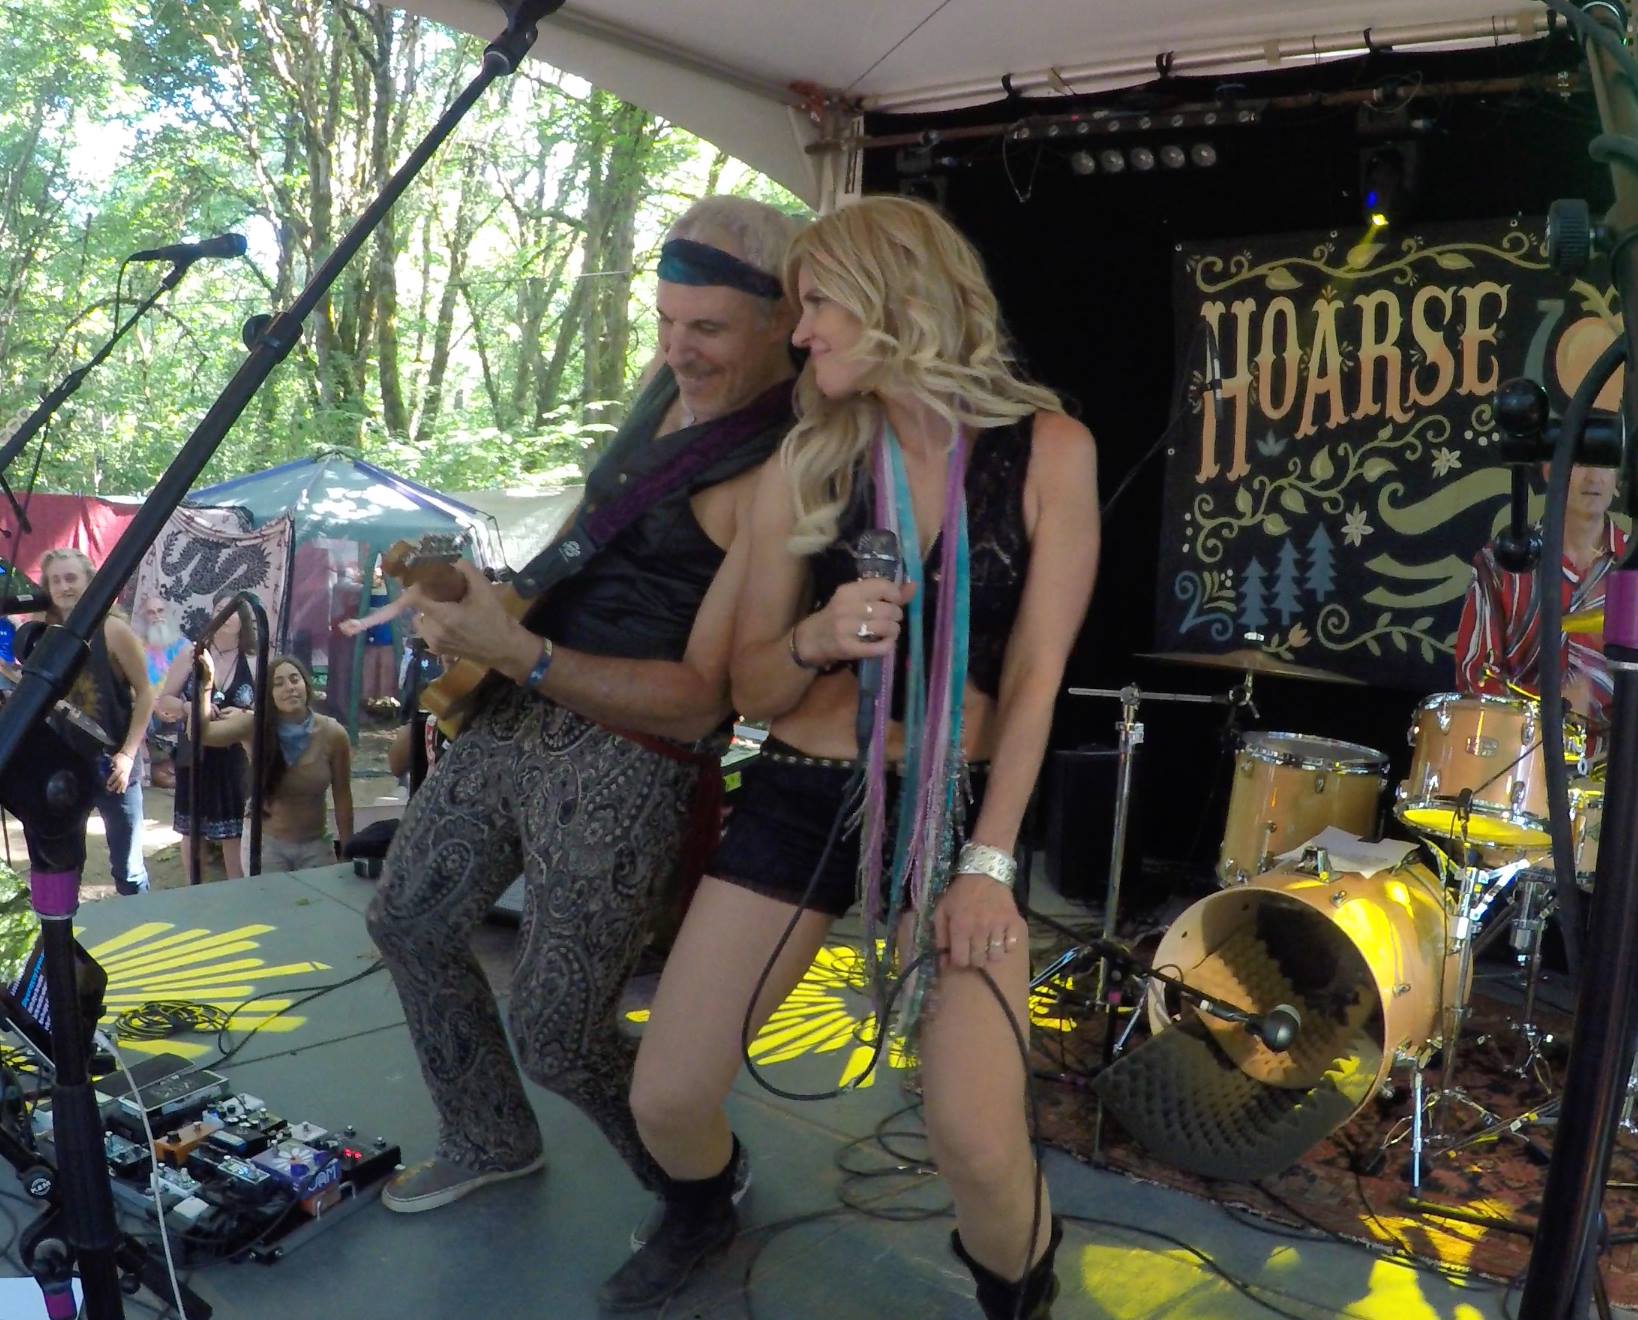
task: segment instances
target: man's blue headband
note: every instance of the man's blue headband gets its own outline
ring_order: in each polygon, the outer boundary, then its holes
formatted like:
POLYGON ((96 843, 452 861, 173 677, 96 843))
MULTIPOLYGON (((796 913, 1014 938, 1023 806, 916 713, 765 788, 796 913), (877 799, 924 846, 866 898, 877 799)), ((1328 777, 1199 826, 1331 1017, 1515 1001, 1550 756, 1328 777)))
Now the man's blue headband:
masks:
POLYGON ((760 298, 779 301, 785 294, 778 278, 716 247, 688 239, 672 239, 663 244, 657 271, 659 278, 672 283, 695 286, 726 286, 760 298))

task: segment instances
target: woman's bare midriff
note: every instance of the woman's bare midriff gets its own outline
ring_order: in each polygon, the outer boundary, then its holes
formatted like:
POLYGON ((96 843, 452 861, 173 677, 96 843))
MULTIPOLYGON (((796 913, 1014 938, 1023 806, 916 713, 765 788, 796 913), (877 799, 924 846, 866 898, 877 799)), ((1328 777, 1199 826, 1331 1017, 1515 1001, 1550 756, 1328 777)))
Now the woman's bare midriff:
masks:
MULTIPOLYGON (((770 735, 807 755, 819 758, 849 760, 859 755, 854 729, 859 698, 857 681, 850 669, 816 678, 798 707, 771 722, 770 735)), ((994 698, 980 692, 969 682, 965 689, 963 723, 963 750, 968 763, 989 760, 993 744, 994 698)), ((890 721, 887 732, 887 756, 890 762, 903 760, 903 731, 900 722, 890 721)))

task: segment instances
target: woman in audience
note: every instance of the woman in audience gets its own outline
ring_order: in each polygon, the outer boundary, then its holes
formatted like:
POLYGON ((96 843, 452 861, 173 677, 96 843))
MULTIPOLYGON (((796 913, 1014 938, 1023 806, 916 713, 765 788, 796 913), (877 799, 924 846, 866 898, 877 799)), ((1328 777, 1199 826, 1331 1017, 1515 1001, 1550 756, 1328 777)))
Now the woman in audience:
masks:
MULTIPOLYGON (((295 657, 281 656, 270 661, 269 703, 262 716, 262 759, 259 771, 264 819, 260 872, 294 871, 333 864, 354 830, 350 777, 351 747, 346 730, 334 719, 312 710, 314 683, 306 667, 295 657), (327 834, 326 794, 335 808, 336 834, 333 840, 327 834)), ((202 736, 207 747, 252 746, 256 713, 236 708, 209 720, 202 736)), ((249 843, 250 825, 246 818, 241 839, 243 872, 250 875, 249 843)))
MULTIPOLYGON (((185 836, 190 832, 196 781, 200 839, 219 847, 228 878, 242 876, 240 842, 246 799, 246 757, 237 745, 204 747, 198 769, 192 765, 190 740, 184 734, 176 750, 174 829, 185 836)), ((205 705, 209 715, 254 708, 256 631, 248 606, 242 605, 214 631, 206 651, 213 677, 205 705)), ((192 650, 188 647, 175 657, 154 708, 161 719, 172 722, 187 720, 194 689, 192 650)), ((190 850, 184 841, 182 853, 185 874, 192 884, 190 850)), ((231 596, 226 593, 212 603, 215 611, 231 596)))

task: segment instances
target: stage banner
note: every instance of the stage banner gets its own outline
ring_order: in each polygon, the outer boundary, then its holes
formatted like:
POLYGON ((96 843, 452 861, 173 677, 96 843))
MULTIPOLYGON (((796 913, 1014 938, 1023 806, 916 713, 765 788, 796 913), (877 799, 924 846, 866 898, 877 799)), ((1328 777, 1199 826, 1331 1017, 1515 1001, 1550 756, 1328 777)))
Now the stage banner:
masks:
MULTIPOLYGON (((1254 643, 1284 658, 1384 685, 1448 691, 1454 682, 1451 656, 1473 557, 1507 520, 1509 475, 1500 462, 1493 399, 1500 382, 1523 373, 1545 383, 1556 415, 1597 355, 1620 331, 1613 293, 1547 269, 1541 219, 1510 219, 1417 227, 1412 233, 1319 232, 1180 246, 1175 268, 1180 413, 1168 451, 1157 598, 1157 646, 1168 651, 1221 652, 1254 643), (1203 385, 1215 375, 1221 363, 1221 403, 1203 385)), ((1619 396, 1619 375, 1598 402, 1611 409, 1619 396)))
POLYGON ((248 515, 241 509, 179 507, 141 561, 136 578, 134 619, 167 635, 195 640, 212 616, 215 599, 222 594, 248 589, 260 597, 277 640, 288 585, 294 535, 292 517, 286 513, 255 528, 247 527, 248 515))

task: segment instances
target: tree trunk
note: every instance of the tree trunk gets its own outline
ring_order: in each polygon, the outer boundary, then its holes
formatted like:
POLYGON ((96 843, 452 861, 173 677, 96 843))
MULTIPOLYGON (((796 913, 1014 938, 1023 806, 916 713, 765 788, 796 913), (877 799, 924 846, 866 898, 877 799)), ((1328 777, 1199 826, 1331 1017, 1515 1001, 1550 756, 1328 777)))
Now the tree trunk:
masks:
POLYGON ((607 97, 606 154, 601 177, 588 198, 586 263, 582 278, 593 282, 584 304, 582 405, 585 422, 617 422, 623 415, 630 333, 629 308, 637 210, 645 193, 646 170, 654 142, 655 118, 643 110, 607 97))
MULTIPOLYGON (((394 211, 389 211, 378 228, 373 252, 370 282, 374 292, 376 342, 383 425, 389 436, 408 436, 411 427, 402 388, 398 346, 396 265, 398 254, 397 226, 394 211)), ((371 188, 378 189, 391 173, 392 112, 396 99, 393 78, 393 33, 391 16, 378 5, 368 11, 376 40, 372 65, 374 98, 371 144, 371 188)))
POLYGON ((464 155, 460 172, 460 192, 453 229, 449 236, 448 262, 433 339, 433 355, 428 370, 426 392, 414 439, 417 445, 427 445, 442 408, 444 378, 447 371, 454 326, 454 315, 465 264, 466 251, 471 239, 472 217, 472 195, 477 173, 476 153, 469 150, 464 155))

